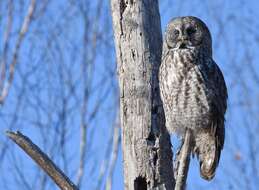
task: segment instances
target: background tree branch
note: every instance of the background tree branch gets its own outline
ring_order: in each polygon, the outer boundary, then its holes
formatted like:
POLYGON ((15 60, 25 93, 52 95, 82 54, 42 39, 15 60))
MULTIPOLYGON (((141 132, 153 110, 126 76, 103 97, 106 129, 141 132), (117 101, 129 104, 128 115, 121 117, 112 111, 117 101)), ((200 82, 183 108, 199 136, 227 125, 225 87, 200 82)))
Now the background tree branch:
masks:
POLYGON ((41 149, 36 145, 27 137, 18 131, 16 133, 8 131, 6 134, 11 139, 18 145, 43 169, 62 190, 78 190, 78 189, 68 177, 61 171, 45 153, 41 151, 41 149))
MULTIPOLYGON (((28 10, 27 14, 25 17, 19 33, 18 39, 17 39, 12 59, 9 70, 8 78, 5 82, 5 78, 4 78, 6 71, 5 72, 6 66, 6 57, 7 56, 3 57, 3 61, 1 70, 2 78, 0 76, 0 100, 0 104, 3 104, 5 99, 7 96, 9 92, 9 90, 13 81, 15 69, 18 59, 20 48, 21 45, 25 35, 27 32, 29 28, 29 26, 32 20, 33 14, 35 10, 36 5, 36 1, 35 0, 31 0, 28 10), (1 83, 3 84, 3 88, 1 88, 1 83)), ((8 23, 12 24, 11 17, 12 17, 10 14, 8 23)), ((9 29, 10 25, 7 29, 6 36, 7 39, 8 37, 9 29)), ((12 2, 11 3, 10 1, 9 6, 12 6, 12 2)))

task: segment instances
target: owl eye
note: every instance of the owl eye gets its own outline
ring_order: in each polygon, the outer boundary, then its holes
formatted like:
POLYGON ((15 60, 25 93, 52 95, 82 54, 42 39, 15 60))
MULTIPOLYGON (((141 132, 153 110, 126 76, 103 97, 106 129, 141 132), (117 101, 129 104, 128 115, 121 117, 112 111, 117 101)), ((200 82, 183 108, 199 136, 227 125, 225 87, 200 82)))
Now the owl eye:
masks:
POLYGON ((177 36, 179 35, 179 30, 175 29, 174 28, 173 33, 176 37, 177 36))
POLYGON ((187 35, 189 35, 189 36, 195 33, 196 33, 196 29, 192 27, 188 27, 186 30, 187 35))

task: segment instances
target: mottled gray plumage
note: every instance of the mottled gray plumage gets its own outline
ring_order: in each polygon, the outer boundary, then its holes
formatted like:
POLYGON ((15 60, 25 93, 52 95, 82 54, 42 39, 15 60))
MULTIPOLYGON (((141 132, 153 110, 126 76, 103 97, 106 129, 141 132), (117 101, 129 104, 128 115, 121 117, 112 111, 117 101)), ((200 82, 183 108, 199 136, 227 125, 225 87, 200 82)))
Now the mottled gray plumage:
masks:
POLYGON ((215 171, 219 161, 220 155, 224 142, 224 116, 227 106, 227 90, 223 76, 219 68, 212 58, 212 42, 210 33, 206 25, 200 19, 189 16, 172 19, 169 23, 166 30, 163 47, 163 54, 159 74, 159 79, 161 95, 166 118, 166 127, 170 133, 176 132, 182 137, 186 129, 191 129, 194 144, 193 152, 197 154, 200 162, 200 168, 201 176, 208 180, 212 179, 215 175, 215 171))

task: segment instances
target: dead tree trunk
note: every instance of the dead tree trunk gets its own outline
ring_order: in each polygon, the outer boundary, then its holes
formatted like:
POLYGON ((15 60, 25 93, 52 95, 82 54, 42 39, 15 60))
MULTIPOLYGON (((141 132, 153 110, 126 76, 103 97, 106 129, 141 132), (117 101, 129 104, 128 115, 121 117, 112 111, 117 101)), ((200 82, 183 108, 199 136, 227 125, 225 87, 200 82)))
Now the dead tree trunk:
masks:
POLYGON ((163 110, 159 94, 158 79, 158 70, 160 62, 162 49, 162 40, 158 0, 111 0, 111 6, 117 58, 117 66, 120 89, 120 113, 122 129, 122 138, 124 169, 124 182, 126 190, 141 190, 150 189, 173 190, 175 182, 173 174, 172 153, 170 139, 165 127, 163 110))

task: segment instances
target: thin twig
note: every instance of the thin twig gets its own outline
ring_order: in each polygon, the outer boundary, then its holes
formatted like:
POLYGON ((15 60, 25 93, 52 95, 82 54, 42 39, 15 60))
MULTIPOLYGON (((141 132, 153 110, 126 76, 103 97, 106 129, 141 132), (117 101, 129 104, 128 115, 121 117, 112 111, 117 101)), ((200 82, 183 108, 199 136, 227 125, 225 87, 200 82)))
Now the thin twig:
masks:
POLYGON ((8 13, 7 26, 4 33, 3 47, 3 51, 1 63, 0 68, 0 92, 2 92, 6 75, 7 59, 7 53, 9 49, 9 43, 10 35, 12 30, 13 20, 13 2, 14 1, 10 0, 8 2, 8 13))
POLYGON ((78 190, 78 189, 68 177, 60 170, 44 152, 27 137, 18 131, 16 132, 7 131, 7 136, 11 139, 18 145, 36 162, 52 179, 62 190, 78 190))
MULTIPOLYGON (((118 158, 119 147, 121 138, 120 133, 120 124, 118 123, 119 121, 115 124, 113 138, 113 145, 111 157, 110 164, 109 169, 110 167, 110 171, 109 171, 105 187, 106 190, 111 190, 112 188, 112 183, 113 175, 115 167, 116 162, 118 158)), ((116 119, 119 120, 119 118, 116 119)))
POLYGON ((9 92, 9 90, 13 81, 14 75, 14 73, 18 59, 19 51, 23 40, 25 35, 27 32, 33 16, 33 14, 35 10, 36 5, 36 1, 35 0, 31 0, 28 10, 27 14, 24 19, 23 23, 20 30, 18 38, 16 42, 14 51, 12 59, 9 70, 9 76, 6 83, 5 83, 3 88, 0 94, 0 104, 3 104, 5 99, 7 96, 9 92))
POLYGON ((179 156, 180 156, 179 168, 178 169, 176 179, 175 190, 184 190, 186 185, 186 181, 189 167, 190 158, 190 154, 192 146, 191 135, 191 131, 187 129, 185 135, 184 142, 182 146, 180 151, 181 151, 179 156))

